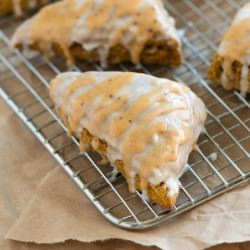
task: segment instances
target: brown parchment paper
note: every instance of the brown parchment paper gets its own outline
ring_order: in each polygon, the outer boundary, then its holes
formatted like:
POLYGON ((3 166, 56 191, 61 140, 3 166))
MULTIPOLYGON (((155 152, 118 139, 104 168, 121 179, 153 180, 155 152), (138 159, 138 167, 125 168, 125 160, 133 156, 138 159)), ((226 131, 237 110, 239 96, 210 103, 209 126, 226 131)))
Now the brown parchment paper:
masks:
MULTIPOLYGON (((163 249, 201 249, 224 242, 241 242, 250 240, 250 187, 248 186, 223 195, 191 211, 168 223, 156 228, 139 232, 132 232, 120 229, 112 225, 103 218, 66 175, 47 152, 3 102, 0 99, 0 162, 0 249, 136 249, 146 249, 129 241, 132 241, 144 246, 156 246, 163 249), (109 241, 87 244, 75 242, 70 240, 86 242, 101 240, 109 241), (45 243, 38 246, 32 243, 45 243), (128 241, 112 240, 113 239, 123 239, 128 241), (31 242, 26 245, 19 242, 31 242)), ((222 245, 217 249, 250 249, 250 243, 243 245, 222 245)), ((156 249, 155 247, 149 249, 156 249)))

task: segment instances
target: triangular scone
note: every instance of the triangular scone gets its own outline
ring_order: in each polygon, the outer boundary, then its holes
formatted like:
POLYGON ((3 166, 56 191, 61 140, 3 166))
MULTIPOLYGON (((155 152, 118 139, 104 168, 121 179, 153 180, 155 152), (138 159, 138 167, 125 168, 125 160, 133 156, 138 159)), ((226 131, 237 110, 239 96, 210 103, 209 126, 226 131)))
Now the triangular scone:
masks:
POLYGON ((44 7, 39 13, 19 27, 14 35, 12 42, 13 46, 20 48, 29 47, 50 54, 55 51, 58 54, 64 55, 67 59, 68 64, 72 64, 76 58, 77 59, 92 61, 100 61, 104 67, 107 63, 114 64, 126 61, 131 61, 136 64, 142 63, 147 63, 166 64, 174 66, 181 64, 181 55, 180 42, 174 24, 173 18, 169 16, 160 0, 62 0, 60 2, 44 7))
POLYGON ((226 33, 221 43, 217 53, 214 58, 211 66, 209 70, 209 74, 211 79, 222 85, 226 89, 230 90, 235 88, 240 90, 243 95, 250 91, 250 28, 250 2, 244 6, 244 7, 240 9, 235 17, 231 26, 226 33))
POLYGON ((18 16, 20 16, 23 14, 23 10, 33 9, 39 6, 47 4, 50 1, 48 0, 0 0, 0 16, 2 16, 13 13, 18 16))
POLYGON ((161 205, 167 208, 172 208, 176 201, 179 191, 178 176, 182 171, 203 127, 206 117, 206 108, 202 101, 185 85, 165 79, 143 74, 128 72, 89 72, 83 73, 69 72, 58 75, 51 83, 50 95, 54 102, 60 116, 68 127, 69 131, 79 138, 82 149, 90 146, 106 157, 114 167, 118 169, 127 180, 130 191, 140 190, 150 201, 161 205))

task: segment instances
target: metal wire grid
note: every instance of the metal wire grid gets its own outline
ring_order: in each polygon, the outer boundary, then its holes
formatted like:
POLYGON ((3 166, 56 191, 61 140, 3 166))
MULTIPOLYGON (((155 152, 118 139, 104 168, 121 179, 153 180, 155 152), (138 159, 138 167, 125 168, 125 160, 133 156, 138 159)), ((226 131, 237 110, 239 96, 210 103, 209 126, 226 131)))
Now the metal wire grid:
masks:
MULTIPOLYGON (((249 180, 250 172, 249 148, 250 142, 250 115, 249 102, 237 92, 226 92, 222 88, 207 84, 206 73, 211 57, 215 51, 220 40, 223 32, 230 24, 232 16, 243 2, 222 1, 190 1, 186 0, 178 1, 172 1, 164 2, 172 15, 176 17, 178 27, 184 27, 183 46, 185 57, 183 65, 174 71, 163 67, 150 67, 142 66, 141 72, 170 78, 187 83, 203 100, 207 104, 209 117, 206 123, 206 129, 199 139, 197 150, 192 152, 187 166, 187 170, 180 179, 180 194, 176 205, 172 211, 167 211, 156 205, 144 201, 140 193, 130 194, 127 189, 127 184, 121 175, 114 177, 111 167, 98 164, 99 157, 92 152, 80 153, 77 140, 73 137, 69 138, 66 133, 66 129, 56 114, 53 104, 48 95, 47 90, 49 80, 66 68, 60 60, 49 61, 37 55, 26 56, 17 51, 12 52, 9 47, 9 40, 2 32, 0 36, 0 72, 1 96, 41 142, 103 215, 111 222, 122 227, 130 229, 140 229, 153 226, 170 219, 228 190, 249 180)), ((102 70, 99 65, 93 63, 74 66, 72 70, 102 70)), ((139 71, 129 64, 109 68, 108 70, 126 70, 139 71)))

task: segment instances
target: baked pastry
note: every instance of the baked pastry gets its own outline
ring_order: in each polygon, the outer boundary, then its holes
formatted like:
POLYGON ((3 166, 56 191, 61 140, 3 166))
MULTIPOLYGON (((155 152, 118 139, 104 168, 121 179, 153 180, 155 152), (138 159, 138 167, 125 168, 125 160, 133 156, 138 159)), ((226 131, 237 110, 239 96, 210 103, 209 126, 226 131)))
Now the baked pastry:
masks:
POLYGON ((69 132, 74 134, 80 140, 81 150, 89 146, 101 154, 126 178, 130 191, 140 190, 150 201, 170 209, 174 206, 179 192, 178 175, 184 167, 203 127, 206 117, 206 108, 202 101, 186 86, 180 83, 139 73, 125 72, 89 72, 83 73, 75 72, 61 73, 51 82, 50 95, 60 116, 68 128, 69 132))
POLYGON ((250 2, 244 6, 244 7, 240 9, 235 17, 231 26, 226 33, 221 43, 217 53, 214 57, 212 64, 209 70, 209 74, 210 78, 216 82, 221 84, 224 88, 228 90, 235 89, 239 89, 243 95, 250 91, 250 28, 250 2))
POLYGON ((13 13, 18 16, 24 15, 23 14, 23 10, 32 9, 36 7, 42 5, 46 5, 44 4, 48 3, 48 0, 1 0, 0 3, 0 16, 2 16, 13 13))
POLYGON ((173 18, 169 16, 160 0, 63 0, 45 7, 36 15, 18 28, 14 35, 12 42, 13 46, 19 48, 28 47, 48 54, 55 53, 65 56, 69 65, 74 64, 74 59, 78 59, 90 61, 100 61, 103 67, 108 64, 115 64, 127 61, 131 61, 136 64, 140 63, 167 64, 175 67, 181 63, 181 48, 179 39, 174 24, 173 18))

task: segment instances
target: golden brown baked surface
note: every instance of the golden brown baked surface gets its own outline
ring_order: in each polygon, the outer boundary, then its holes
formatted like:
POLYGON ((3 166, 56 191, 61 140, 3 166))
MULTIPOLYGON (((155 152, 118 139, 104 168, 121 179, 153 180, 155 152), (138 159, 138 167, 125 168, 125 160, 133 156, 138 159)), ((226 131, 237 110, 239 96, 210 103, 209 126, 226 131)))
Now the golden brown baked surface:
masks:
MULTIPOLYGON (((209 68, 208 72, 210 79, 216 83, 217 85, 221 84, 221 80, 223 69, 222 65, 223 65, 224 58, 221 56, 217 54, 216 54, 213 59, 211 66, 209 68)), ((238 61, 234 61, 231 65, 232 78, 231 81, 233 84, 233 88, 240 90, 241 89, 240 86, 241 78, 242 64, 238 61)), ((250 83, 250 72, 249 70, 248 76, 248 80, 250 83)), ((250 84, 248 87, 247 93, 250 93, 250 84)))
MULTIPOLYGON (((0 16, 3 16, 8 14, 13 13, 14 9, 13 10, 13 5, 12 0, 1 0, 0 3, 0 16)), ((21 5, 23 9, 27 9, 28 7, 28 0, 22 0, 21 3, 21 5)))
MULTIPOLYGON (((182 60, 181 55, 178 50, 178 44, 173 40, 167 45, 165 41, 155 41, 151 38, 146 44, 141 54, 140 58, 141 62, 148 64, 160 64, 172 66, 177 66, 181 64, 182 60), (154 49, 154 53, 150 52, 154 49)), ((110 48, 108 58, 108 64, 113 65, 125 62, 131 62, 129 51, 123 46, 119 44, 110 48)), ((70 47, 70 52, 73 58, 80 61, 98 62, 100 59, 97 50, 87 51, 83 49, 80 45, 75 44, 70 47)), ((64 56, 62 50, 58 44, 53 44, 52 49, 55 54, 62 56, 64 56)), ((43 50, 39 43, 30 45, 30 49, 42 52, 43 50)), ((18 48, 22 50, 22 45, 17 45, 18 48)))
MULTIPOLYGON (((16 1, 12 0, 1 0, 0 3, 0 16, 3 16, 14 13, 18 15, 19 15, 19 13, 15 13, 15 5, 18 7, 20 7, 21 10, 25 10, 33 8, 32 7, 31 3, 30 5, 30 0, 20 0, 20 2, 19 4, 17 0, 16 3, 17 4, 13 3, 16 1)), ((37 6, 45 4, 45 2, 49 2, 48 1, 42 0, 36 0, 34 1, 37 6)))

